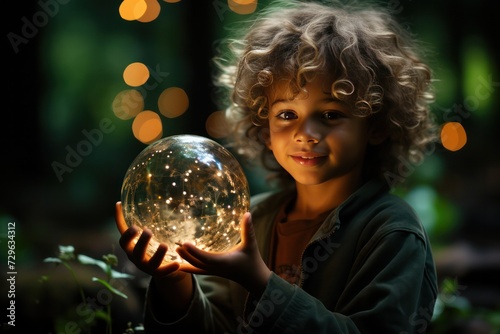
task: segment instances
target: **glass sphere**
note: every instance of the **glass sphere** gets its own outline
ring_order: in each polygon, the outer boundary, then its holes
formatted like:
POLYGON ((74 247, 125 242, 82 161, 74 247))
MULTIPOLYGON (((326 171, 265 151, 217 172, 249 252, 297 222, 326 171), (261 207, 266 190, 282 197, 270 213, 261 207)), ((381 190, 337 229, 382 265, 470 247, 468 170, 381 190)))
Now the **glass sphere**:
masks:
POLYGON ((124 218, 128 226, 146 227, 152 231, 153 237, 146 253, 152 256, 161 241, 169 247, 163 261, 167 263, 174 261, 181 263, 185 261, 174 251, 178 244, 189 242, 206 251, 223 252, 228 250, 239 242, 240 236, 239 222, 244 213, 249 210, 249 186, 243 170, 237 160, 228 150, 218 143, 205 137, 193 135, 175 135, 158 140, 146 147, 132 162, 125 175, 121 191, 121 198, 124 218))

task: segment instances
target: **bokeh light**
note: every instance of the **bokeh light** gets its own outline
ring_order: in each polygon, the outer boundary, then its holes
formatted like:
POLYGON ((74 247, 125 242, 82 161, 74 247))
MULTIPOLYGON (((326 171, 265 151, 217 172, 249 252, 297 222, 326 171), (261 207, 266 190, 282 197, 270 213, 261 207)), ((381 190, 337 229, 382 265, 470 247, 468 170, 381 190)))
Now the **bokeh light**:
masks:
MULTIPOLYGON (((163 134, 163 127, 159 113, 151 110, 144 110, 145 104, 144 98, 140 91, 135 89, 128 89, 122 91, 115 96, 112 105, 113 112, 117 118, 124 120, 135 118, 132 124, 132 130, 134 137, 143 143, 148 144, 160 139, 163 134)), ((189 98, 185 91, 179 87, 171 87, 164 90, 160 95, 158 99, 158 104, 159 112, 164 116, 168 118, 175 118, 185 113, 189 106, 189 98)), ((135 62, 128 65, 123 72, 123 80, 130 86, 135 87, 140 86, 147 82, 150 74, 147 66, 140 62, 135 62)))
POLYGON ((166 117, 170 118, 174 118, 179 116, 183 114, 187 109, 189 105, 189 99, 186 93, 182 88, 176 87, 171 87, 164 90, 160 95, 158 99, 158 106, 160 113, 166 117))
POLYGON ((127 120, 137 116, 140 112, 144 110, 144 99, 142 95, 138 90, 132 89, 128 89, 122 91, 117 94, 113 101, 112 106, 112 110, 116 117, 123 120, 127 120))
POLYGON ((258 1, 259 0, 228 0, 228 5, 230 9, 234 12, 238 14, 244 15, 254 13, 257 7, 258 1))
POLYGON ((133 87, 137 87, 142 85, 148 81, 150 74, 149 70, 147 66, 140 62, 135 62, 128 65, 125 69, 123 73, 123 78, 126 84, 133 87))
POLYGON ((485 117, 492 114, 495 110, 494 106, 495 88, 498 84, 494 82, 492 75, 495 71, 496 62, 492 57, 484 43, 483 36, 473 34, 464 39, 462 55, 463 71, 464 78, 462 82, 464 99, 464 107, 468 112, 473 112, 475 116, 485 117))
POLYGON ((145 110, 138 114, 135 118, 132 125, 132 130, 135 137, 137 139, 143 143, 149 144, 161 138, 163 134, 163 130, 162 123, 160 117, 157 113, 150 110, 145 110))
POLYGON ((223 138, 228 136, 230 127, 229 126, 226 118, 223 111, 215 111, 209 115, 206 121, 205 126, 207 132, 211 137, 216 138, 223 138))
POLYGON ((447 122, 442 126, 441 133, 441 141, 443 146, 447 149, 451 151, 455 151, 459 150, 464 147, 467 141, 467 137, 466 132, 464 128, 461 123, 457 122, 447 122))
POLYGON ((145 0, 147 7, 145 12, 142 16, 137 19, 137 21, 145 23, 150 22, 154 20, 159 16, 161 9, 161 7, 158 1, 159 0, 145 0))
POLYGON ((143 16, 146 13, 147 7, 146 1, 142 0, 124 0, 119 7, 119 13, 121 18, 125 20, 130 21, 136 20, 143 16))

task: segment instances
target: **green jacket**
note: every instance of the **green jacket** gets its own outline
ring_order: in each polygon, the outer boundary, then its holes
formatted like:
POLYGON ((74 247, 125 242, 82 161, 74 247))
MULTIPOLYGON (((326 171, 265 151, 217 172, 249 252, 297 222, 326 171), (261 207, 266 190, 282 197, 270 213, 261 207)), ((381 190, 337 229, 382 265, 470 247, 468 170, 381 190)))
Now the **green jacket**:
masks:
MULTIPOLYGON (((238 284, 218 277, 208 276, 196 276, 194 297, 187 314, 176 322, 167 324, 156 321, 147 298, 145 312, 145 333, 185 333, 190 331, 196 333, 350 333, 424 333, 431 319, 438 292, 436 274, 429 241, 424 229, 412 208, 402 199, 389 193, 387 186, 382 181, 370 181, 363 186, 327 217, 304 251, 302 259, 303 268, 300 286, 292 285, 273 273, 260 300, 253 300, 238 284)), ((255 195, 251 201, 252 218, 259 247, 263 259, 268 259, 274 219, 281 207, 294 194, 279 192, 255 195)))

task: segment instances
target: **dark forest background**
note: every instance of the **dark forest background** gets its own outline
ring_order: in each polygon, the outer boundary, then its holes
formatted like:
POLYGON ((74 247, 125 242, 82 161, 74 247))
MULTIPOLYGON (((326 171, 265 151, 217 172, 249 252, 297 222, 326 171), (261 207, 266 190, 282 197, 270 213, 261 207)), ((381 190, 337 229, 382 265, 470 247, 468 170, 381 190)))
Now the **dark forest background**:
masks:
MULTIPOLYGON (((210 61, 218 41, 225 36, 229 28, 253 16, 235 14, 223 0, 203 1, 184 0, 174 3, 161 2, 161 13, 155 21, 148 23, 122 20, 118 12, 120 1, 81 1, 41 0, 8 3, 5 7, 3 110, 1 114, 1 139, 0 265, 2 273, 9 279, 7 264, 9 223, 15 222, 15 282, 16 328, 36 328, 37 333, 72 333, 72 324, 91 325, 93 333, 104 333, 104 313, 111 306, 114 333, 123 333, 129 322, 134 326, 140 324, 146 278, 128 262, 118 245, 119 234, 114 223, 114 204, 119 198, 123 177, 131 161, 146 146, 133 137, 130 120, 124 121, 114 116, 111 105, 116 94, 127 87, 121 75, 128 64, 138 61, 167 74, 157 88, 146 91, 145 108, 155 110, 158 93, 169 86, 183 87, 189 97, 189 108, 183 115, 171 119, 163 118, 163 136, 186 133, 210 137, 205 127, 206 118, 217 109, 213 100, 210 61), (60 255, 60 245, 74 247, 74 253, 98 259, 108 253, 118 257, 117 271, 134 275, 134 279, 121 279, 111 282, 129 298, 102 292, 103 285, 91 280, 104 274, 99 267, 68 260, 72 269, 43 260, 60 255), (54 165, 67 163, 69 152, 82 146, 88 132, 101 131, 102 135, 66 172, 58 174, 54 165), (79 284, 94 304, 93 312, 82 312, 79 284), (106 132, 101 128, 104 120, 110 125, 106 132)), ((437 78, 437 100, 433 111, 440 122, 457 121, 467 131, 467 145, 453 153, 438 145, 421 166, 412 166, 403 185, 396 191, 415 207, 425 224, 432 241, 441 282, 442 293, 436 313, 430 321, 432 333, 499 333, 500 287, 500 130, 498 20, 493 1, 381 0, 434 52, 429 60, 437 78)), ((247 170, 252 194, 267 189, 260 171, 247 170)), ((8 322, 8 285, 1 283, 2 323, 8 322)), ((270 2, 259 1, 258 10, 270 2)))

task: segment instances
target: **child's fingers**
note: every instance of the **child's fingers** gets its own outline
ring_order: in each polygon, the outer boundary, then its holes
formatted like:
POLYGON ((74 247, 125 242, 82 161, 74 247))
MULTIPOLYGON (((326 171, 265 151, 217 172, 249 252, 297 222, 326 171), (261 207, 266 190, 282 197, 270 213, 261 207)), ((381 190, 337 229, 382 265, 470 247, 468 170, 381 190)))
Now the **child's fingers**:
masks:
POLYGON ((152 237, 152 235, 151 231, 147 229, 143 229, 143 230, 134 248, 132 253, 135 259, 144 259, 146 258, 146 254, 149 243, 152 237))
POLYGON ((195 246, 189 243, 185 243, 176 249, 177 253, 185 260, 194 266, 198 268, 204 268, 207 260, 206 256, 206 252, 199 249, 195 246))
POLYGON ((208 274, 208 271, 199 268, 189 263, 181 263, 183 264, 179 264, 179 266, 178 270, 183 271, 188 273, 206 275, 204 274, 208 274))
POLYGON ((127 252, 132 252, 133 248, 134 248, 135 244, 133 241, 137 238, 137 235, 141 233, 140 229, 134 226, 124 231, 119 240, 120 246, 127 252))
POLYGON ((160 244, 157 249, 155 253, 154 253, 149 260, 149 264, 153 267, 155 268, 159 268, 161 265, 163 261, 164 257, 167 252, 168 248, 165 244, 160 244))
POLYGON ((168 275, 180 269, 180 264, 176 262, 172 262, 165 265, 162 265, 155 271, 154 275, 158 277, 163 277, 168 275))
POLYGON ((115 208, 115 219, 116 225, 121 235, 122 234, 128 229, 128 226, 125 221, 122 210, 122 204, 120 201, 116 203, 115 208))
POLYGON ((251 218, 251 214, 248 212, 246 213, 245 213, 241 219, 240 224, 241 229, 242 229, 241 233, 242 243, 245 244, 252 242, 255 240, 255 233, 253 227, 251 218))

